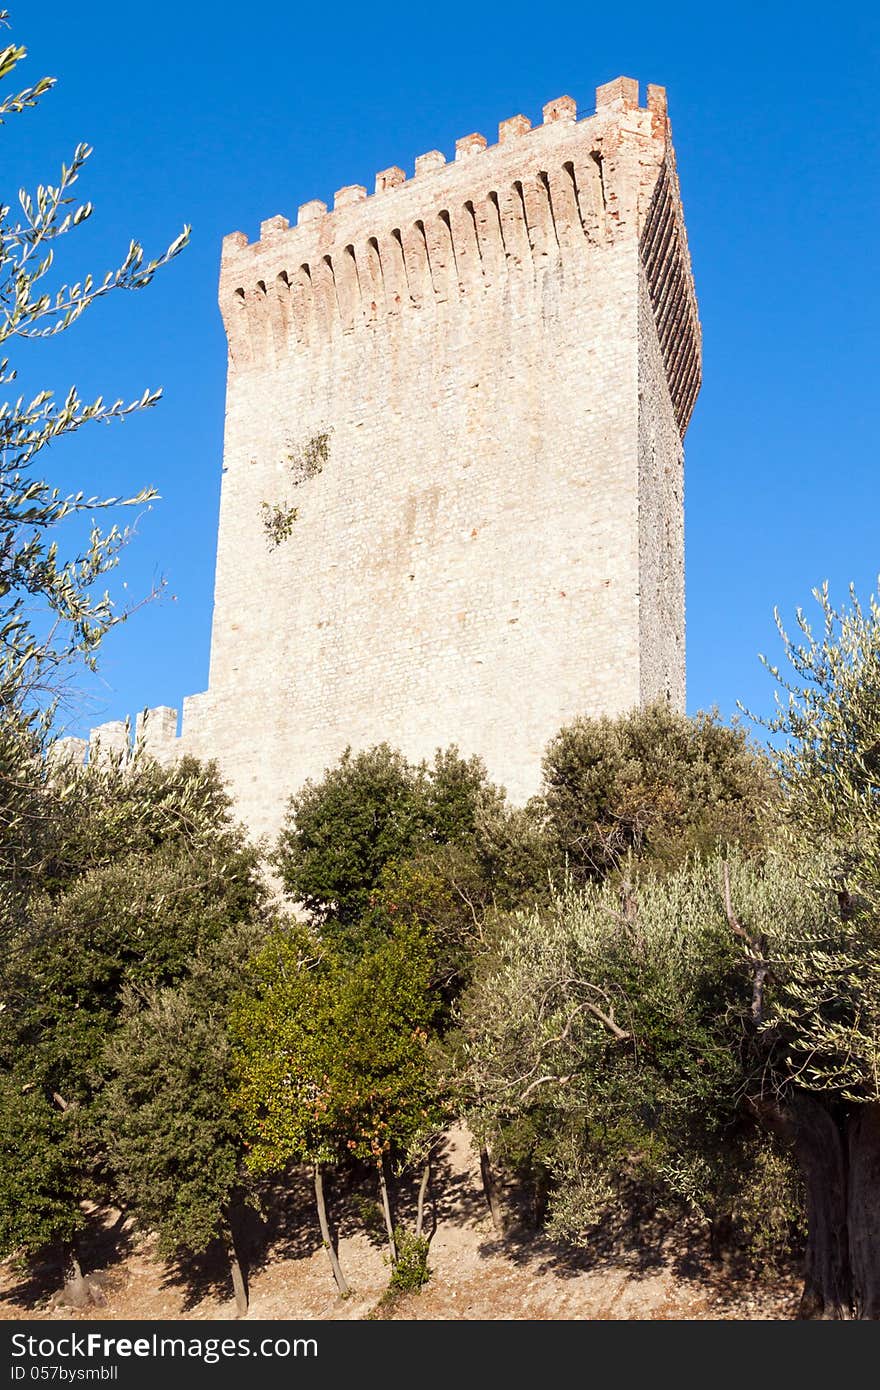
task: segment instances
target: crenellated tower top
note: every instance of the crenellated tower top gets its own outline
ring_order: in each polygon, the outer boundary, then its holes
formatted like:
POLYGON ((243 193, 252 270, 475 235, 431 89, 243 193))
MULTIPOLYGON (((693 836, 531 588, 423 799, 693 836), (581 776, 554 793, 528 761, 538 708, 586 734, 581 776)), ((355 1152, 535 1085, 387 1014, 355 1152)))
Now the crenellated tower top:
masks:
POLYGON ((457 139, 452 162, 438 149, 417 156, 412 178, 396 165, 377 172, 372 196, 363 185, 348 185, 335 192, 332 209, 316 198, 299 206, 295 226, 279 214, 262 222, 258 243, 235 231, 223 241, 220 300, 229 343, 231 373, 270 369, 294 352, 320 350, 347 334, 375 332, 403 314, 451 305, 470 295, 500 291, 512 281, 538 283, 552 265, 628 239, 638 246, 647 281, 676 420, 683 436, 701 383, 701 336, 663 86, 648 85, 645 107, 640 106, 639 82, 623 76, 596 89, 596 111, 578 121, 575 100, 565 95, 545 104, 539 126, 520 114, 501 121, 494 146, 479 132, 457 139))

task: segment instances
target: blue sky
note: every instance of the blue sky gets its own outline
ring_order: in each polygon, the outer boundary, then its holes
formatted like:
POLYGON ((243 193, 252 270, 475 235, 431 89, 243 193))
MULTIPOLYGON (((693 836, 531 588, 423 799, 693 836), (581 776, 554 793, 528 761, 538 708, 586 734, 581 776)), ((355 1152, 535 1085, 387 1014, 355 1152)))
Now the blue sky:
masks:
POLYGON ((120 599, 135 598, 164 574, 168 596, 140 611, 108 639, 100 678, 68 710, 69 731, 202 690, 207 681, 224 406, 225 342, 215 298, 221 237, 236 228, 256 239, 261 220, 360 181, 436 146, 451 156, 456 138, 522 111, 536 121, 544 101, 566 92, 589 114, 595 86, 621 74, 667 86, 704 335, 704 386, 686 441, 688 708, 769 708, 773 688, 756 654, 775 651, 772 607, 789 616, 824 578, 841 598, 851 580, 866 597, 880 572, 880 485, 876 348, 880 28, 875 5, 770 5, 519 3, 308 7, 268 0, 254 7, 157 0, 144 10, 96 0, 25 4, 12 1, 13 37, 30 48, 26 75, 57 74, 60 83, 38 108, 4 128, 4 201, 23 183, 49 182, 80 139, 96 150, 80 187, 96 206, 95 217, 62 248, 65 279, 111 267, 134 235, 155 253, 191 222, 194 242, 146 291, 100 304, 63 338, 26 347, 16 357, 24 386, 77 384, 83 396, 138 396, 146 385, 165 387, 161 406, 122 425, 85 432, 44 456, 59 485, 117 493, 154 483, 164 499, 142 519, 113 586, 120 599))

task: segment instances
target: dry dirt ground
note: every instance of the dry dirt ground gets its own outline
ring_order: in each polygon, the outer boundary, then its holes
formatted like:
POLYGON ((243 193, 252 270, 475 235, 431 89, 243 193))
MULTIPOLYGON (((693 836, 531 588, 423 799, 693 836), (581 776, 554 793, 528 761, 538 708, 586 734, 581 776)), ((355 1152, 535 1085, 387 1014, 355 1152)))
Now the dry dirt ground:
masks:
MULTIPOLYGON (((319 1245, 316 1221, 288 1227, 271 1222, 251 1260, 249 1317, 260 1319, 362 1319, 372 1317, 433 1320, 625 1320, 790 1319, 797 1316, 797 1276, 757 1279, 728 1275, 706 1261, 703 1243, 672 1237, 601 1255, 565 1251, 537 1237, 497 1239, 480 1188, 478 1167, 466 1133, 458 1131, 448 1137, 436 1186, 436 1225, 430 1249, 431 1280, 421 1292, 383 1300, 390 1272, 378 1240, 365 1233, 361 1214, 353 1211, 340 1216, 339 1256, 355 1292, 346 1300, 337 1299, 326 1254, 319 1245)), ((125 1222, 105 1226, 84 1250, 84 1269, 99 1279, 104 1306, 78 1312, 52 1303, 58 1272, 48 1267, 24 1276, 10 1265, 0 1265, 0 1319, 233 1319, 236 1312, 223 1262, 207 1259, 184 1267, 157 1261, 151 1239, 138 1238, 125 1222)), ((303 1212, 303 1193, 287 1206, 303 1212)))

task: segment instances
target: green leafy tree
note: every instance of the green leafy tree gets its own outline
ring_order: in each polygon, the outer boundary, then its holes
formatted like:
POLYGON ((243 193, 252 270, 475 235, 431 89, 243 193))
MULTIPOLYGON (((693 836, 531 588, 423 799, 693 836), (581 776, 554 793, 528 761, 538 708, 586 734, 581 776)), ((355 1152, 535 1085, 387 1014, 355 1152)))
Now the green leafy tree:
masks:
POLYGON ((100 1102, 108 1160, 122 1198, 142 1228, 158 1233, 160 1254, 202 1253, 217 1239, 226 1245, 237 1306, 242 1313, 247 1309, 247 1282, 238 1239, 238 1216, 249 1195, 242 1140, 227 1097, 231 1082, 228 1011, 248 962, 255 953, 262 935, 254 923, 230 926, 219 939, 202 950, 180 985, 159 990, 126 988, 120 1022, 104 1052, 103 1063, 110 1076, 100 1102))
POLYGON ((834 607, 827 584, 813 592, 820 611, 820 634, 816 635, 802 608, 796 611, 799 638, 792 640, 776 613, 785 665, 781 668, 761 658, 778 685, 776 714, 769 719, 752 718, 774 735, 773 762, 785 790, 789 822, 802 837, 834 847, 828 886, 875 906, 880 906, 880 604, 873 595, 864 607, 851 587, 849 606, 834 607))
POLYGON ((129 848, 105 861, 110 845, 84 829, 88 806, 80 799, 66 845, 75 845, 63 882, 53 869, 42 892, 33 894, 25 918, 9 936, 2 964, 3 1009, 0 1013, 0 1071, 9 1105, 17 1094, 32 1097, 3 1145, 0 1199, 14 1204, 17 1187, 26 1186, 35 1196, 26 1209, 0 1216, 0 1225, 10 1242, 2 1253, 34 1254, 45 1244, 51 1228, 54 1240, 67 1244, 67 1261, 77 1278, 71 1235, 81 1224, 80 1201, 113 1195, 99 1116, 104 1047, 117 1026, 128 990, 155 990, 185 979, 193 960, 232 925, 258 918, 263 897, 254 854, 230 822, 228 804, 214 771, 190 763, 188 770, 132 769, 126 796, 103 800, 104 774, 83 772, 83 782, 97 798, 92 813, 107 828, 107 839, 129 848), (40 1174, 65 1169, 53 1188, 40 1174), (203 814, 209 805, 218 817, 212 831, 203 814), (146 811, 133 788, 139 788, 141 801, 154 799, 153 814, 146 811), (121 823, 124 805, 132 807, 130 825, 121 823))
POLYGON ((391 860, 384 866, 361 921, 360 942, 392 937, 404 923, 429 935, 436 964, 436 981, 444 1001, 446 1013, 468 981, 476 961, 485 944, 492 916, 499 910, 508 910, 549 896, 551 860, 546 842, 527 812, 498 805, 480 818, 473 835, 463 842, 425 846, 401 860, 391 860))
POLYGON ((435 968, 424 934, 405 929, 356 958, 324 945, 298 930, 281 933, 268 943, 250 972, 250 987, 240 998, 231 1024, 238 1054, 238 1082, 234 1097, 249 1147, 247 1160, 255 1172, 276 1172, 295 1162, 312 1166, 321 1234, 340 1293, 349 1293, 330 1232, 324 1193, 324 1169, 352 1156, 375 1165, 392 1252, 396 1254, 392 1206, 388 1186, 388 1162, 405 1157, 419 1136, 436 1128, 438 1117, 437 1084, 428 1042, 439 1004, 432 985, 435 968))
POLYGON ((354 928, 370 907, 372 896, 385 868, 433 845, 464 843, 472 839, 483 802, 496 803, 501 795, 487 783, 485 768, 479 759, 463 760, 454 747, 437 753, 433 765, 411 765, 399 752, 384 744, 355 755, 348 749, 319 783, 309 781, 292 799, 276 857, 284 885, 293 898, 305 905, 315 922, 335 923, 342 932, 354 928))
POLYGON ((98 758, 84 767, 44 757, 41 741, 25 715, 19 720, 12 716, 0 720, 0 789, 8 815, 0 820, 0 941, 8 945, 14 931, 21 929, 31 899, 42 894, 53 897, 84 872, 114 864, 131 853, 150 853, 171 840, 189 844, 216 843, 224 835, 231 848, 241 838, 228 819, 229 799, 215 772, 186 757, 165 770, 148 758, 138 755, 123 774, 118 760, 98 758))
POLYGON ((70 764, 50 765, 45 783, 39 870, 31 879, 34 889, 53 897, 87 871, 112 867, 128 855, 150 855, 168 844, 195 851, 208 846, 216 853, 234 853, 245 846, 241 829, 232 819, 232 802, 216 766, 185 756, 166 768, 139 752, 123 771, 115 759, 94 759, 85 768, 70 764))
POLYGON ((471 843, 484 821, 494 813, 500 813, 505 807, 504 793, 488 781, 486 766, 480 757, 463 758, 456 745, 436 750, 433 763, 428 765, 425 792, 426 816, 431 842, 440 845, 463 845, 471 843))
POLYGON ((234 1051, 234 1083, 230 1101, 241 1123, 250 1171, 257 1175, 282 1172, 294 1162, 311 1166, 321 1235, 341 1297, 351 1292, 340 1264, 328 1217, 324 1183, 325 1169, 341 1160, 344 1143, 331 1102, 330 1067, 336 1046, 331 1032, 334 978, 318 943, 302 930, 278 931, 250 965, 243 990, 235 1002, 229 1022, 234 1051))
POLYGON ((392 860, 385 866, 371 895, 369 909, 364 913, 361 942, 373 944, 398 935, 402 928, 418 931, 431 941, 436 973, 435 981, 447 1006, 453 1002, 469 975, 473 961, 482 941, 486 908, 486 884, 471 849, 461 846, 441 846, 420 851, 402 860, 392 860))
POLYGON ((333 1099, 350 1154, 375 1166, 392 1259, 397 1262, 393 1199, 389 1187, 389 1167, 418 1149, 423 1138, 434 1134, 444 1115, 439 1081, 429 1045, 440 1010, 435 984, 436 968, 431 939, 418 929, 402 927, 363 955, 343 964, 332 1020, 337 1047, 333 1073, 333 1099))
POLYGON ((507 911, 548 898, 559 877, 559 857, 552 839, 546 832, 544 812, 539 798, 535 798, 523 807, 490 801, 481 805, 477 823, 474 849, 477 869, 484 886, 483 893, 485 903, 507 911))
POLYGON ((43 859, 46 828, 46 799, 49 771, 43 758, 42 741, 29 716, 13 703, 5 709, 0 708, 0 945, 25 912, 29 895, 43 859))
MULTIPOLYGON (((146 504, 156 495, 151 487, 123 498, 60 491, 39 467, 48 448, 89 423, 115 421, 155 404, 162 393, 148 390, 135 401, 82 400, 73 386, 60 401, 47 389, 29 398, 15 395, 0 405, 0 930, 22 917, 33 873, 43 858, 49 776, 42 755, 65 666, 78 659, 94 664, 101 639, 123 617, 99 583, 116 564, 129 532, 115 525, 103 530, 95 520, 97 513, 146 504), (84 520, 91 522, 87 540, 81 541, 84 520)), ((115 291, 142 288, 187 244, 187 227, 159 258, 147 259, 141 246, 133 241, 119 266, 98 278, 88 275, 75 283, 58 281, 55 259, 64 239, 92 216, 92 205, 75 198, 76 186, 91 152, 87 145, 79 144, 57 180, 0 204, 0 387, 14 383, 17 374, 9 353, 26 341, 54 336, 69 329, 96 301, 115 291)), ((0 124, 35 107, 53 87, 55 78, 43 77, 0 98, 0 124)), ((0 84, 13 82, 27 51, 18 43, 0 48, 0 84)), ((0 29, 7 26, 7 11, 0 11, 0 29)))
MULTIPOLYGON (((0 1247, 5 1255, 38 1250, 59 1241, 72 1256, 77 1235, 86 1221, 80 1204, 81 1194, 79 1162, 81 1150, 76 1131, 76 1114, 62 1108, 33 1078, 33 1070, 27 1058, 19 1057, 14 1065, 5 1064, 0 1071, 0 1247)), ((64 1273, 74 1278, 77 1270, 71 1265, 64 1273)))
MULTIPOLYGON (((784 692, 770 726, 776 740, 773 757, 783 794, 771 803, 777 850, 745 845, 752 858, 732 857, 731 866, 703 857, 662 886, 626 872, 573 912, 596 932, 596 912, 611 913, 617 893, 617 943, 607 938, 588 969, 579 962, 568 973, 588 991, 568 990, 569 1012, 550 1022, 553 1060, 534 1049, 543 1035, 533 1010, 554 991, 519 1002, 503 993, 512 984, 504 967, 482 1006, 486 1033, 476 1045, 481 1058, 494 1058, 486 1073, 510 1080, 510 1124, 525 1122, 538 1105, 557 1107, 578 1094, 577 1078, 589 1076, 589 1094, 601 1111, 577 1110, 572 1142, 578 1155, 584 1134, 614 1135, 622 1098, 627 1126, 644 1111, 636 1110, 625 1077, 603 1060, 599 1075, 594 1070, 595 1042, 580 1036, 582 1021, 602 1026, 621 1067, 631 1046, 640 1059, 635 1078, 651 1100, 658 1082, 656 1029, 667 1015, 660 992, 651 997, 651 972, 631 947, 633 902, 636 924, 651 921, 645 894, 679 892, 679 903, 667 902, 663 915, 699 952, 711 1006, 670 1019, 668 1035, 675 1066, 660 1073, 668 1087, 659 1123, 624 1152, 649 1153, 661 1134, 663 1164, 690 1199, 708 1213, 706 1181, 731 1172, 729 1139, 749 1120, 796 1160, 805 1201, 807 1240, 803 1316, 880 1317, 880 1227, 876 1219, 880 1165, 880 1052, 880 782, 880 609, 876 601, 836 609, 824 588, 817 592, 822 618, 819 636, 801 612, 797 642, 781 630, 788 670, 772 668, 784 692), (669 1128, 678 1116, 700 1114, 704 1136, 727 1135, 713 1157, 704 1144, 694 1150, 685 1128, 669 1128), (705 951, 726 932, 727 973, 705 951), (622 948, 633 956, 628 978, 613 967, 622 948), (709 1063, 725 1057, 739 1059, 728 1076, 709 1063), (501 1020, 494 1042, 490 1014, 501 1020), (615 1026, 596 1018, 598 1007, 615 1026), (685 893, 681 873, 692 875, 685 893), (700 1068, 687 1064, 692 1050, 700 1068), (705 1093, 692 1089, 703 1077, 705 1093)), ((581 1158, 562 1164, 555 1146, 551 1161, 561 1192, 599 1193, 598 1177, 577 1185, 581 1158)), ((664 987, 674 1001, 686 987, 692 967, 683 965, 664 987)), ((553 1135, 565 1132, 557 1111, 531 1127, 553 1135)), ((513 973, 523 989, 542 972, 538 961, 513 973)), ((677 954, 656 921, 651 929, 674 965, 677 954)), ((736 1185, 724 1179, 725 1206, 734 1211, 736 1185)), ((617 1176, 604 1156, 599 1167, 616 1193, 617 1176)), ((536 949, 537 927, 525 932, 523 951, 536 949)), ((474 1096, 487 1094, 480 1070, 472 1079, 474 1096)), ((557 1211, 573 1209, 557 1196, 557 1211)), ((763 1153, 764 1173, 774 1168, 763 1153)))
POLYGON ((756 846, 762 843, 767 810, 774 800, 774 786, 767 760, 747 743, 743 730, 724 726, 707 714, 688 719, 661 704, 614 718, 577 718, 550 741, 543 759, 543 790, 536 807, 544 812, 547 836, 577 884, 612 873, 632 853, 661 867, 672 867, 694 852, 711 852, 718 840, 756 846))

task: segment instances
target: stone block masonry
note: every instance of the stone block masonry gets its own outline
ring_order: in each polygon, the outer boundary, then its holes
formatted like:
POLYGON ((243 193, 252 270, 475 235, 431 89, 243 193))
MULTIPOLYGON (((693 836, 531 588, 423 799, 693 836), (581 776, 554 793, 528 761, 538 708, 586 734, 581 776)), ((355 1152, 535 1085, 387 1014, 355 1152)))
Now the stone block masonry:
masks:
POLYGON ((700 384, 700 331, 663 88, 649 85, 644 107, 634 80, 621 77, 597 90, 595 111, 581 120, 567 95, 546 104, 540 126, 521 114, 501 121, 495 145, 476 132, 457 139, 452 162, 436 149, 417 157, 412 179, 396 166, 377 173, 373 196, 358 184, 300 206, 295 226, 279 215, 264 221, 256 244, 237 231, 224 240, 219 297, 229 344, 226 427, 209 688, 186 703, 180 740, 170 711, 152 712, 155 746, 217 759, 254 834, 275 834, 288 796, 308 777, 318 777, 343 749, 387 740, 417 759, 450 742, 484 757, 491 775, 519 801, 538 788, 541 753, 552 733, 578 713, 616 713, 659 698, 684 708, 683 437, 700 384))

